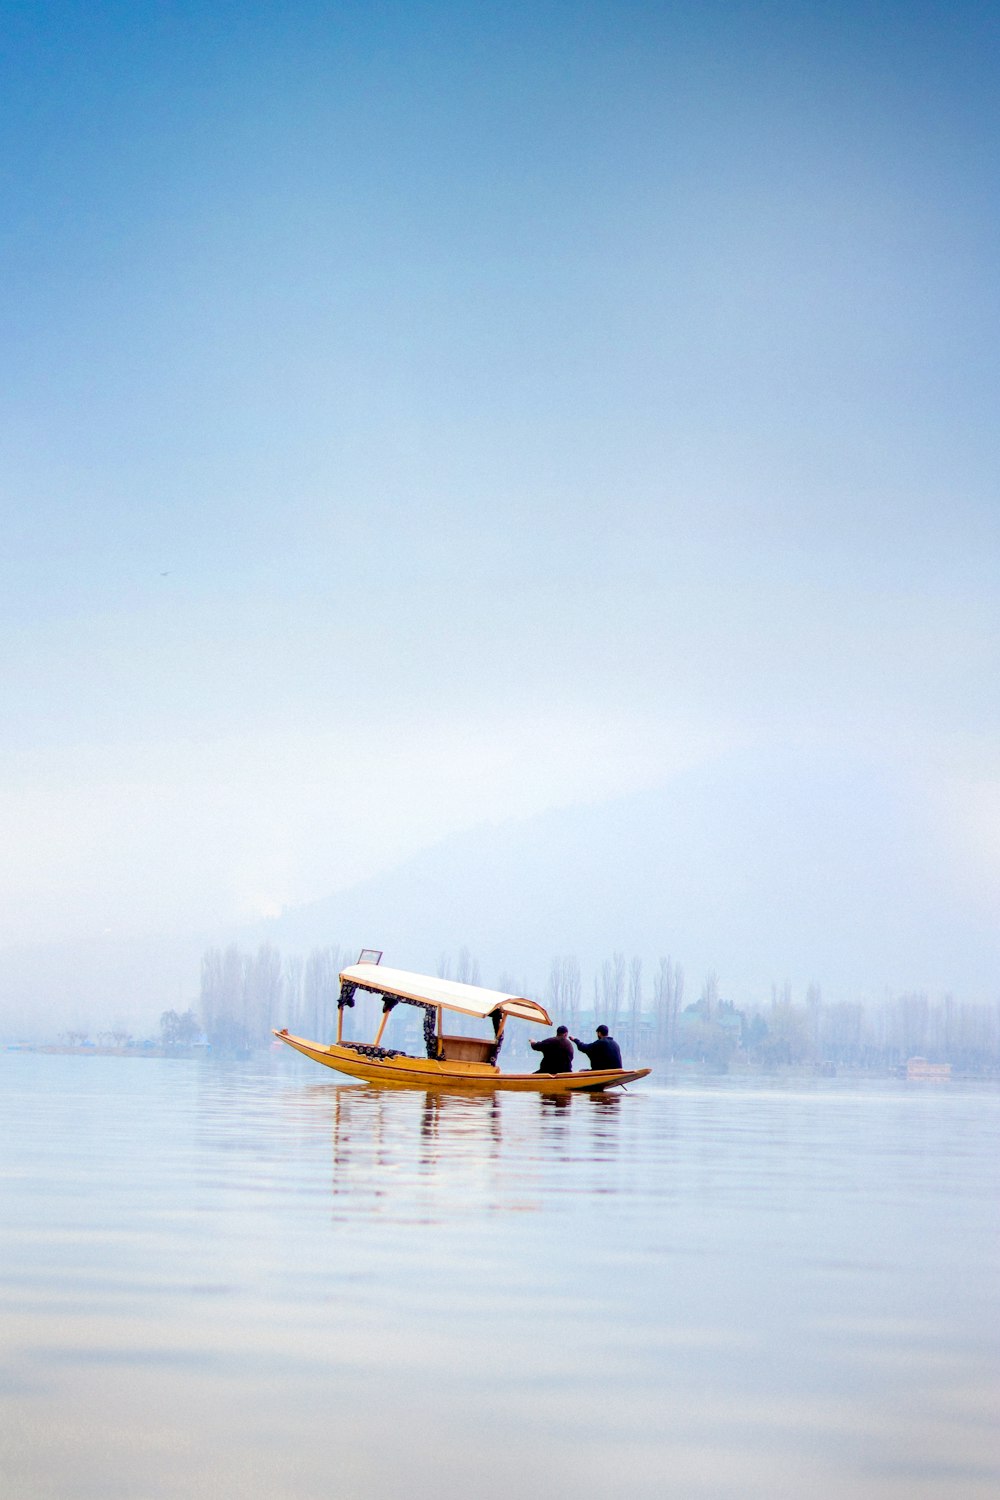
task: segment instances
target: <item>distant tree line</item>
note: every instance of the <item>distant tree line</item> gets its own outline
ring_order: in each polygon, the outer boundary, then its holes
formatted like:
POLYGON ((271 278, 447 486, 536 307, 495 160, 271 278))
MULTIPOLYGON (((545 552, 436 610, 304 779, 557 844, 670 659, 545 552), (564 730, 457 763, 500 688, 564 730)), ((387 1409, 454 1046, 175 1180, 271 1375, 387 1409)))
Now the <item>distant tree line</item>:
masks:
POLYGON ((206 1037, 214 1050, 229 1053, 245 1052, 270 1044, 272 1027, 285 1026, 299 1034, 322 1039, 328 1037, 335 1024, 341 957, 339 947, 315 949, 304 959, 297 956, 283 960, 275 946, 265 942, 252 954, 233 946, 209 949, 202 958, 199 1012, 206 1037))
MULTIPOLYGON (((772 987, 771 995, 741 1008, 723 997, 717 973, 707 973, 695 998, 686 1002, 683 966, 670 957, 661 958, 647 981, 643 958, 615 951, 596 968, 585 1007, 585 989, 579 961, 571 954, 552 958, 543 1000, 553 1017, 577 1035, 603 1021, 633 1061, 673 1060, 718 1068, 745 1065, 762 1068, 803 1067, 884 1070, 900 1066, 913 1055, 951 1064, 959 1072, 988 1073, 1000 1072, 1000 1004, 979 1005, 914 993, 871 1002, 824 1003, 819 985, 811 984, 797 1003, 788 984, 772 987)), ((264 943, 253 954, 236 947, 212 948, 203 955, 198 1013, 164 1014, 164 1040, 180 1046, 190 1039, 196 1018, 215 1052, 244 1053, 269 1045, 272 1027, 285 1026, 299 1034, 326 1041, 335 1031, 340 968, 352 959, 338 946, 313 949, 306 957, 283 957, 273 945, 264 943)), ((454 959, 444 953, 437 964, 440 976, 479 985, 480 966, 466 947, 454 959)), ((496 987, 511 993, 534 993, 508 973, 500 975, 496 987)))

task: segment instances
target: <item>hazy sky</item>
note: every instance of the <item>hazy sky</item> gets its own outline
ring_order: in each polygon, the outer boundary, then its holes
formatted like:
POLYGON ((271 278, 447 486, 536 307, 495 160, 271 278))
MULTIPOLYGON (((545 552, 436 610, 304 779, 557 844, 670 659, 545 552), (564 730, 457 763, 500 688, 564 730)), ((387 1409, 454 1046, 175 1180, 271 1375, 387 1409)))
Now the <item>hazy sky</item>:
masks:
POLYGON ((598 800, 746 750, 869 761, 918 781, 964 851, 971 884, 1000 894, 1000 723, 997 719, 1000 21, 988 4, 569 4, 7 3, 0 6, 0 482, 3 500, 0 689, 0 945, 94 932, 201 927, 327 894, 453 830, 581 799, 598 800))

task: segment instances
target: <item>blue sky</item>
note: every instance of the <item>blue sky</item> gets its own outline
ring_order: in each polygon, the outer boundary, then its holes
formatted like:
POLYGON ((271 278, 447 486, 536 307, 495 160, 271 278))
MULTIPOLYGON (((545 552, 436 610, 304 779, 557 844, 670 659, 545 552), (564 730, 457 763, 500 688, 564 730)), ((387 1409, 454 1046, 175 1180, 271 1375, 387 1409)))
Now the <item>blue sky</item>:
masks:
POLYGON ((0 802, 8 855, 0 885, 0 942, 220 922, 326 894, 452 830, 661 783, 679 771, 754 748, 883 765, 918 783, 964 851, 969 888, 996 894, 1000 876, 1000 777, 997 770, 998 29, 993 8, 979 5, 5 5, 0 10, 0 483, 3 499, 0 802))

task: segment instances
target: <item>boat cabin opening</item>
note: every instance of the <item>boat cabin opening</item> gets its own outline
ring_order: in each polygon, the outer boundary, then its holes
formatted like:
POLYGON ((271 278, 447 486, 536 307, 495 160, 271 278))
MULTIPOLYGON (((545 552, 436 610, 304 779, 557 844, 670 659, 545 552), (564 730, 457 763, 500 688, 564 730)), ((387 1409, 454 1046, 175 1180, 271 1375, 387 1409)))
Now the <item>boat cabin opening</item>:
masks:
POLYGON ((408 1055, 381 1045, 391 1011, 401 1002, 423 1010, 423 1036, 427 1059, 496 1067, 508 1015, 543 1024, 551 1024, 547 1011, 534 1000, 449 980, 432 978, 382 966, 379 950, 363 950, 358 962, 340 972, 341 989, 338 1000, 336 1044, 374 1058, 408 1055), (359 990, 382 1000, 382 1013, 373 1042, 350 1042, 343 1039, 344 1009, 353 1008, 359 990), (444 1029, 445 1011, 492 1023, 493 1036, 472 1036, 444 1029))

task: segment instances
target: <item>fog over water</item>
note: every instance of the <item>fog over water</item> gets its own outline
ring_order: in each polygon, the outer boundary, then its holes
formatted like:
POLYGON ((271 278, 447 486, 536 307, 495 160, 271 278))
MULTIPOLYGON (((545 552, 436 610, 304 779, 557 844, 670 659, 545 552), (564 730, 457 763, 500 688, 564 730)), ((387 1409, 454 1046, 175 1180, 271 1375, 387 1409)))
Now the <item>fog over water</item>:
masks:
POLYGON ((710 1500, 988 1500, 1000 1484, 996 1413, 1000 1390, 996 1136, 1000 1098, 995 1088, 818 1082, 780 1086, 717 1081, 637 1085, 627 1096, 467 1098, 348 1085, 287 1052, 262 1065, 0 1054, 3 1216, 0 1222, 0 1477, 19 1500, 97 1500, 107 1496, 386 1500, 476 1494, 700 1496, 710 1500))

